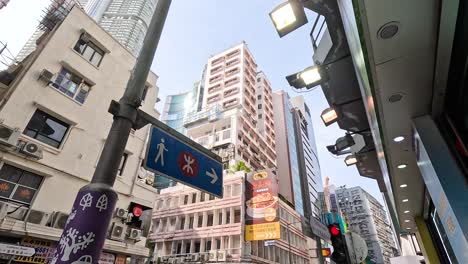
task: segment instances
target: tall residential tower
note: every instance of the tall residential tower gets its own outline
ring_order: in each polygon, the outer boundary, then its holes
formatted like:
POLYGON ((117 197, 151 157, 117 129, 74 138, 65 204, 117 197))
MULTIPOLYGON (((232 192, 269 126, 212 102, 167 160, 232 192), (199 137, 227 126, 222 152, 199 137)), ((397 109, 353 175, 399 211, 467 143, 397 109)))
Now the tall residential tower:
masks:
MULTIPOLYGON (((110 34, 122 45, 132 53, 137 58, 140 51, 152 16, 157 4, 157 0, 80 0, 76 1, 72 0, 65 0, 65 2, 77 2, 91 18, 97 22, 100 26, 110 34)), ((20 61, 36 49, 36 43, 45 30, 38 28, 17 55, 16 60, 20 61)), ((56 5, 53 1, 51 6, 56 5)))

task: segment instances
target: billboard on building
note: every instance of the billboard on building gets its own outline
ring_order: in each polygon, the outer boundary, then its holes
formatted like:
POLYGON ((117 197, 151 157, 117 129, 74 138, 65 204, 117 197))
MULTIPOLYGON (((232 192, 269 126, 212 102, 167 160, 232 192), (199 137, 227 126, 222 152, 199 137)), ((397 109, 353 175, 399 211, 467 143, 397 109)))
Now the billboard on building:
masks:
POLYGON ((252 172, 248 174, 245 180, 246 181, 245 228, 245 241, 265 240, 280 239, 280 226, 278 212, 279 201, 278 192, 278 177, 269 170, 265 170, 263 171, 252 172))

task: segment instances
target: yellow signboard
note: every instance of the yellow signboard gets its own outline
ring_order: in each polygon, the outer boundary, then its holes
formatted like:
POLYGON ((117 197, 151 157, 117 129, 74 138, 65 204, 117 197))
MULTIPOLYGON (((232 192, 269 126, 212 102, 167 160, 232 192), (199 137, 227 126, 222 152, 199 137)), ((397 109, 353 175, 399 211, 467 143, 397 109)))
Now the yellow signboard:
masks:
POLYGON ((278 222, 271 222, 273 223, 256 224, 250 225, 246 225, 245 228, 245 239, 248 241, 265 240, 269 240, 280 239, 280 223, 278 222))

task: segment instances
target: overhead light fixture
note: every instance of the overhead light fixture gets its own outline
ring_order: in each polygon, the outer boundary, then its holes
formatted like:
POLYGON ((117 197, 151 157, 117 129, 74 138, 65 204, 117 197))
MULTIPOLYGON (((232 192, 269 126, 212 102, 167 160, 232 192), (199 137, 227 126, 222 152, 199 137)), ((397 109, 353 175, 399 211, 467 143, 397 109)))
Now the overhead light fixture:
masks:
POLYGON ((338 116, 336 111, 334 108, 330 107, 321 112, 321 118, 325 125, 326 126, 328 126, 334 123, 338 120, 338 116))
POLYGON ((404 220, 404 222, 409 223, 411 221, 409 220, 404 220))
POLYGON ((403 199, 402 202, 408 202, 410 200, 408 199, 403 199))
POLYGON ((393 141, 398 143, 403 141, 403 140, 406 138, 402 136, 398 136, 394 138, 393 141))
POLYGON ((355 155, 350 155, 346 157, 344 161, 347 166, 351 166, 356 164, 357 163, 357 159, 355 155))
POLYGON ((319 65, 315 65, 307 68, 300 72, 287 76, 286 78, 289 84, 293 87, 299 89, 304 88, 311 89, 317 86, 327 80, 328 80, 328 76, 324 68, 319 65))
POLYGON ((350 150, 346 151, 345 150, 349 148, 355 144, 353 137, 349 134, 347 134, 343 137, 341 137, 336 140, 335 145, 331 145, 327 146, 328 151, 333 154, 336 155, 340 155, 347 154, 351 152, 350 150))
POLYGON ((405 229, 410 230, 412 229, 408 227, 408 228, 405 229))
POLYGON ((408 210, 404 211, 405 214, 410 213, 410 212, 411 211, 408 210))
POLYGON ((399 186, 402 188, 406 188, 407 186, 407 184, 403 184, 399 186))
POLYGON ((290 0, 281 4, 272 10, 269 14, 272 21, 279 36, 282 37, 295 30, 308 22, 307 18, 305 14, 304 8, 301 2, 297 0, 290 0))
POLYGON ((396 167, 399 169, 404 169, 408 166, 405 164, 400 164, 396 167))

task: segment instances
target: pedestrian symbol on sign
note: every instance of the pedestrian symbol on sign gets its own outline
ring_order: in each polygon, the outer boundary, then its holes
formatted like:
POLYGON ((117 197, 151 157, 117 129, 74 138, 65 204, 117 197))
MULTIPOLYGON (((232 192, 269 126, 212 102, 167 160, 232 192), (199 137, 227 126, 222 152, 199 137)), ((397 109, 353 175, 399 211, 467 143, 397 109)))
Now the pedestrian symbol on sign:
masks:
POLYGON ((157 155, 155 159, 155 163, 156 163, 160 160, 161 161, 161 165, 164 166, 164 151, 168 151, 168 150, 165 146, 165 142, 164 138, 161 138, 161 144, 160 142, 157 146, 158 151, 157 155))

